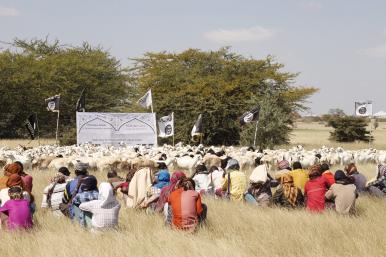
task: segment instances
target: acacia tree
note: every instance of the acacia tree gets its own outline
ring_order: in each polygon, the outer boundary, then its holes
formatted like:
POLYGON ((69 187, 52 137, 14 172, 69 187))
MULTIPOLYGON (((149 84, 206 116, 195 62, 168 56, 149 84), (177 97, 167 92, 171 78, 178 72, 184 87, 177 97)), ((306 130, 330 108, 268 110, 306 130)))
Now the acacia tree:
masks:
MULTIPOLYGON (((54 136, 56 124, 56 114, 46 111, 44 99, 57 94, 61 94, 60 109, 61 121, 60 132, 74 131, 75 123, 75 104, 83 88, 86 92, 87 111, 109 111, 122 104, 122 100, 126 98, 129 89, 125 84, 127 78, 119 62, 106 51, 98 47, 94 48, 86 43, 79 47, 61 46, 57 40, 50 44, 47 40, 34 40, 28 41, 15 39, 13 46, 18 50, 8 49, 0 52, 0 103, 0 137, 22 137, 27 135, 22 124, 27 116, 34 112, 38 114, 40 131, 42 136, 54 136)), ((74 143, 76 139, 73 132, 70 143, 74 143)))
POLYGON ((282 71, 283 65, 275 62, 271 56, 261 60, 246 58, 231 52, 227 47, 216 51, 207 52, 194 49, 190 49, 178 54, 172 53, 146 53, 140 58, 134 59, 134 65, 129 74, 132 87, 136 88, 138 93, 132 100, 136 99, 151 87, 153 95, 154 109, 158 115, 165 115, 173 111, 175 115, 175 125, 176 139, 186 142, 190 142, 190 131, 198 114, 202 113, 205 132, 204 143, 219 145, 239 144, 243 137, 251 137, 249 128, 242 132, 237 120, 242 113, 252 108, 257 104, 261 104, 262 110, 258 136, 260 146, 271 146, 288 142, 288 135, 291 130, 292 120, 288 119, 293 111, 304 108, 303 102, 317 90, 310 87, 296 87, 292 85, 297 74, 282 71))

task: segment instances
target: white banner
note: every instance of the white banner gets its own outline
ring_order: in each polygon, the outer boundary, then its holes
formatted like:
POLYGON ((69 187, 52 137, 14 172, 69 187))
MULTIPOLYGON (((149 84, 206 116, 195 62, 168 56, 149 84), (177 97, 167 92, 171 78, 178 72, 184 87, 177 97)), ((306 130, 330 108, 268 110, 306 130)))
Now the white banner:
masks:
POLYGON ((174 134, 174 117, 173 112, 172 114, 160 118, 158 122, 159 133, 159 137, 164 137, 162 138, 173 136, 174 134))
POLYGON ((372 116, 373 113, 372 108, 372 102, 368 101, 369 102, 355 102, 355 112, 356 116, 361 116, 363 117, 372 116))
POLYGON ((157 134, 155 113, 105 113, 83 112, 76 112, 77 134, 77 144, 87 143, 107 145, 116 145, 122 142, 131 145, 143 145, 156 146, 157 142, 157 134))

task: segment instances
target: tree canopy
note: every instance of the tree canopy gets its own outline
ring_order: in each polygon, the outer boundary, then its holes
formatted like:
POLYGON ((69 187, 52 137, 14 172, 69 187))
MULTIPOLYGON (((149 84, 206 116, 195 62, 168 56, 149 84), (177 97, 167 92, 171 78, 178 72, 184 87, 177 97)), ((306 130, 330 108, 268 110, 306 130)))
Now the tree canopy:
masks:
POLYGON ((254 125, 250 124, 240 127, 238 119, 242 114, 259 104, 261 108, 257 137, 260 147, 270 147, 288 142, 295 112, 305 108, 304 103, 317 89, 310 87, 298 87, 294 85, 297 74, 283 71, 284 65, 276 62, 272 56, 260 60, 244 57, 232 52, 227 47, 216 51, 203 51, 196 49, 189 49, 180 53, 146 53, 139 58, 131 59, 132 63, 129 67, 122 67, 119 61, 107 51, 99 47, 92 47, 87 42, 80 46, 63 46, 57 41, 51 43, 46 40, 33 40, 29 41, 16 39, 10 48, 0 52, 0 132, 0 138, 28 137, 22 123, 32 113, 37 113, 41 134, 46 137, 54 135, 56 124, 56 115, 46 110, 44 99, 54 95, 60 94, 61 135, 69 134, 67 143, 75 143, 75 104, 84 87, 86 94, 86 110, 98 112, 148 112, 135 103, 151 87, 153 94, 154 109, 158 118, 174 111, 176 140, 190 143, 190 132, 199 114, 203 114, 204 144, 226 145, 253 144, 254 125))
POLYGON ((318 89, 310 87, 297 87, 293 86, 297 74, 282 71, 283 65, 278 63, 271 57, 259 60, 243 57, 231 52, 229 48, 224 48, 217 51, 211 51, 207 52, 196 49, 189 49, 180 53, 146 53, 141 58, 133 59, 134 66, 129 73, 131 85, 138 91, 138 95, 145 93, 148 89, 152 89, 155 112, 159 115, 166 115, 173 111, 175 115, 176 139, 189 143, 190 137, 190 131, 198 114, 202 113, 205 133, 204 140, 206 144, 224 145, 238 144, 247 141, 243 137, 251 144, 252 140, 250 125, 243 132, 238 123, 238 117, 259 103, 261 107, 261 116, 258 131, 258 142, 261 147, 272 146, 279 144, 287 143, 293 120, 291 115, 295 110, 304 109, 304 101, 318 89))
POLYGON ((30 113, 37 113, 41 135, 48 136, 54 136, 56 125, 56 114, 46 111, 44 99, 59 94, 61 95, 60 108, 60 128, 61 134, 69 129, 75 127, 75 104, 83 88, 85 88, 87 111, 109 111, 122 104, 122 100, 126 98, 128 88, 125 84, 127 78, 119 62, 106 51, 100 48, 94 48, 86 43, 79 47, 61 46, 58 41, 50 43, 46 40, 34 40, 28 41, 15 39, 13 46, 16 50, 8 49, 0 52, 0 103, 0 136, 9 138, 27 136, 22 123, 30 113))

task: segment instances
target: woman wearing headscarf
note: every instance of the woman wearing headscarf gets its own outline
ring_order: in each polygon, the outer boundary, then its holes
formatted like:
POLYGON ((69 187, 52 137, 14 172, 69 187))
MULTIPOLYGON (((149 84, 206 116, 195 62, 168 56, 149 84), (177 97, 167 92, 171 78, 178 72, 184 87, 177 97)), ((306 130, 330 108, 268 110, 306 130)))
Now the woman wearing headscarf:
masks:
POLYGON ((19 161, 14 162, 19 165, 21 169, 19 173, 22 179, 26 190, 29 190, 27 191, 32 192, 33 184, 33 177, 26 173, 25 173, 23 164, 19 161))
POLYGON ((345 175, 345 173, 341 170, 336 171, 334 176, 335 182, 325 194, 325 198, 328 200, 334 200, 335 205, 335 209, 338 213, 342 214, 355 213, 355 202, 358 195, 356 191, 356 187, 353 183, 353 179, 345 175))
POLYGON ((325 207, 325 193, 329 187, 329 183, 326 178, 322 176, 321 169, 321 165, 312 165, 309 170, 309 178, 310 180, 306 183, 305 188, 305 194, 306 202, 305 200, 307 210, 314 212, 320 212, 324 211, 325 207))
POLYGON ((167 212, 168 209, 167 204, 168 198, 172 191, 173 192, 176 188, 176 187, 180 180, 186 177, 185 173, 181 171, 175 171, 172 175, 170 180, 170 184, 167 186, 166 186, 161 190, 159 198, 157 202, 155 210, 158 212, 163 212, 163 211, 167 212))
POLYGON ((11 163, 13 164, 9 164, 5 166, 4 167, 4 176, 0 178, 0 190, 7 188, 7 182, 9 178, 10 175, 15 174, 19 174, 21 171, 21 167, 20 165, 16 163, 11 163))
POLYGON ((192 232, 196 229, 198 224, 204 221, 206 217, 207 207, 203 204, 202 204, 200 195, 195 189, 195 183, 193 179, 189 178, 184 178, 178 186, 178 188, 172 192, 168 198, 168 203, 171 210, 167 219, 168 222, 173 228, 183 230, 188 232, 192 232))
POLYGON ((224 171, 223 178, 222 190, 226 192, 227 195, 231 200, 236 201, 243 201, 244 197, 244 193, 246 189, 247 185, 247 181, 246 176, 244 172, 240 171, 240 167, 238 161, 234 159, 230 159, 227 164, 226 170, 227 174, 224 171))
POLYGON ((204 164, 201 164, 196 167, 195 172, 192 177, 195 183, 195 190, 200 193, 203 194, 207 193, 209 191, 213 191, 213 189, 211 186, 211 178, 209 174, 209 172, 204 164))
POLYGON ((74 212, 74 218, 83 226, 87 226, 88 228, 91 224, 91 214, 83 211, 79 209, 79 205, 86 202, 99 199, 98 198, 99 194, 97 186, 97 181, 96 177, 92 175, 87 176, 81 180, 80 188, 80 192, 76 194, 72 201, 73 208, 74 212))
POLYGON ((267 167, 264 165, 257 164, 258 166, 254 169, 249 178, 249 186, 244 196, 246 202, 252 204, 259 206, 264 207, 268 206, 272 197, 271 186, 271 181, 268 176, 267 167))
POLYGON ((0 209, 0 212, 3 216, 0 217, 5 217, 6 223, 9 230, 22 229, 27 229, 32 228, 33 225, 31 212, 29 206, 30 204, 28 200, 24 199, 23 190, 20 186, 15 186, 7 189, 10 201, 9 199, 0 209), (8 214, 6 215, 2 213, 8 214))
POLYGON ((293 208, 303 206, 304 202, 304 198, 301 189, 297 187, 294 185, 294 181, 292 176, 288 174, 285 174, 281 176, 281 184, 279 188, 278 188, 273 196, 272 200, 275 205, 287 208, 293 208))
POLYGON ((168 171, 166 170, 160 170, 157 174, 154 182, 150 187, 148 191, 148 197, 141 205, 142 208, 145 208, 150 207, 153 211, 156 207, 156 204, 159 197, 162 189, 170 184, 170 175, 168 171))
POLYGON ((354 178, 354 183, 356 187, 358 193, 360 193, 366 191, 366 188, 367 180, 365 176, 359 172, 355 164, 353 163, 351 163, 345 167, 345 169, 347 176, 354 178))
POLYGON ((41 208, 48 208, 55 212, 55 214, 61 214, 61 211, 59 210, 59 206, 62 201, 62 200, 68 179, 69 173, 68 169, 65 167, 61 167, 56 175, 51 179, 51 182, 48 186, 44 188, 42 201, 41 208))
POLYGON ((120 208, 121 207, 114 194, 113 188, 110 183, 102 182, 99 187, 99 192, 98 199, 79 204, 79 209, 83 211, 83 212, 87 212, 92 214, 91 223, 91 227, 98 230, 103 229, 115 228, 118 224, 118 219, 120 208))
POLYGON ((369 183, 367 187, 368 192, 372 195, 379 197, 386 197, 386 165, 379 165, 378 168, 378 172, 377 177, 375 181, 369 183))
POLYGON ((18 186, 22 188, 23 190, 23 198, 29 201, 30 203, 31 212, 33 213, 35 211, 34 198, 32 194, 27 190, 26 189, 22 179, 18 174, 11 174, 8 178, 6 185, 6 188, 0 190, 0 196, 1 206, 2 206, 10 199, 9 196, 8 192, 9 188, 18 186))

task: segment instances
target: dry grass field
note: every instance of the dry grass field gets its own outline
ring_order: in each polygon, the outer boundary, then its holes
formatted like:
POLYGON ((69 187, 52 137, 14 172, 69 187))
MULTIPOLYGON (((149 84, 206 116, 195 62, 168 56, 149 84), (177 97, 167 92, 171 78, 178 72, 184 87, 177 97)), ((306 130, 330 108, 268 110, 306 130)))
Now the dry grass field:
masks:
MULTIPOLYGON (((11 233, 0 231, 0 257, 16 256, 59 257, 69 256, 73 257, 136 256, 162 256, 166 257, 197 256, 230 256, 234 257, 243 256, 313 256, 386 256, 386 246, 383 241, 385 234, 384 218, 386 214, 386 200, 361 196, 357 202, 358 213, 356 217, 341 216, 331 211, 320 214, 311 214, 303 210, 286 210, 278 208, 260 209, 249 205, 205 198, 204 202, 208 205, 208 223, 194 234, 173 231, 165 227, 161 215, 149 215, 143 212, 122 208, 120 213, 119 230, 96 234, 87 231, 63 218, 59 218, 39 208, 35 215, 35 227, 31 232, 11 233)), ((328 129, 314 124, 298 124, 292 139, 292 144, 302 144, 309 148, 319 147, 323 145, 335 146, 328 141, 328 129)), ((29 171, 34 177, 34 187, 33 192, 40 206, 41 194, 54 171, 29 171)), ((376 131, 376 147, 386 149, 386 129, 376 131)), ((370 179, 375 176, 375 165, 359 165, 360 170, 370 179)), ((355 144, 343 145, 347 149, 366 148, 367 144, 355 144)), ((99 182, 105 180, 105 174, 96 171, 99 182)), ((17 142, 2 140, 0 145, 11 144, 17 146, 17 142)))
MULTIPOLYGON (((166 257, 183 256, 299 256, 385 256, 386 246, 383 241, 385 231, 384 222, 384 217, 386 213, 386 201, 381 199, 375 199, 364 196, 359 198, 357 203, 358 213, 357 217, 340 216, 330 211, 323 214, 311 214, 303 210, 290 211, 277 208, 260 209, 252 206, 224 201, 205 198, 204 202, 209 206, 207 225, 193 235, 170 230, 164 226, 162 217, 157 215, 149 215, 143 212, 121 208, 119 230, 96 234, 87 231, 63 218, 59 218, 38 208, 35 218, 35 227, 32 232, 18 233, 8 233, 0 230, 0 256, 21 256, 60 257, 64 256, 81 257, 93 256, 97 257, 112 256, 162 256, 166 257)), ((32 171, 34 178, 34 191, 38 204, 41 200, 41 193, 43 189, 53 172, 32 171)), ((373 176, 375 168, 371 165, 359 167, 369 177, 373 176)), ((100 182, 104 180, 105 174, 96 172, 100 182)))

